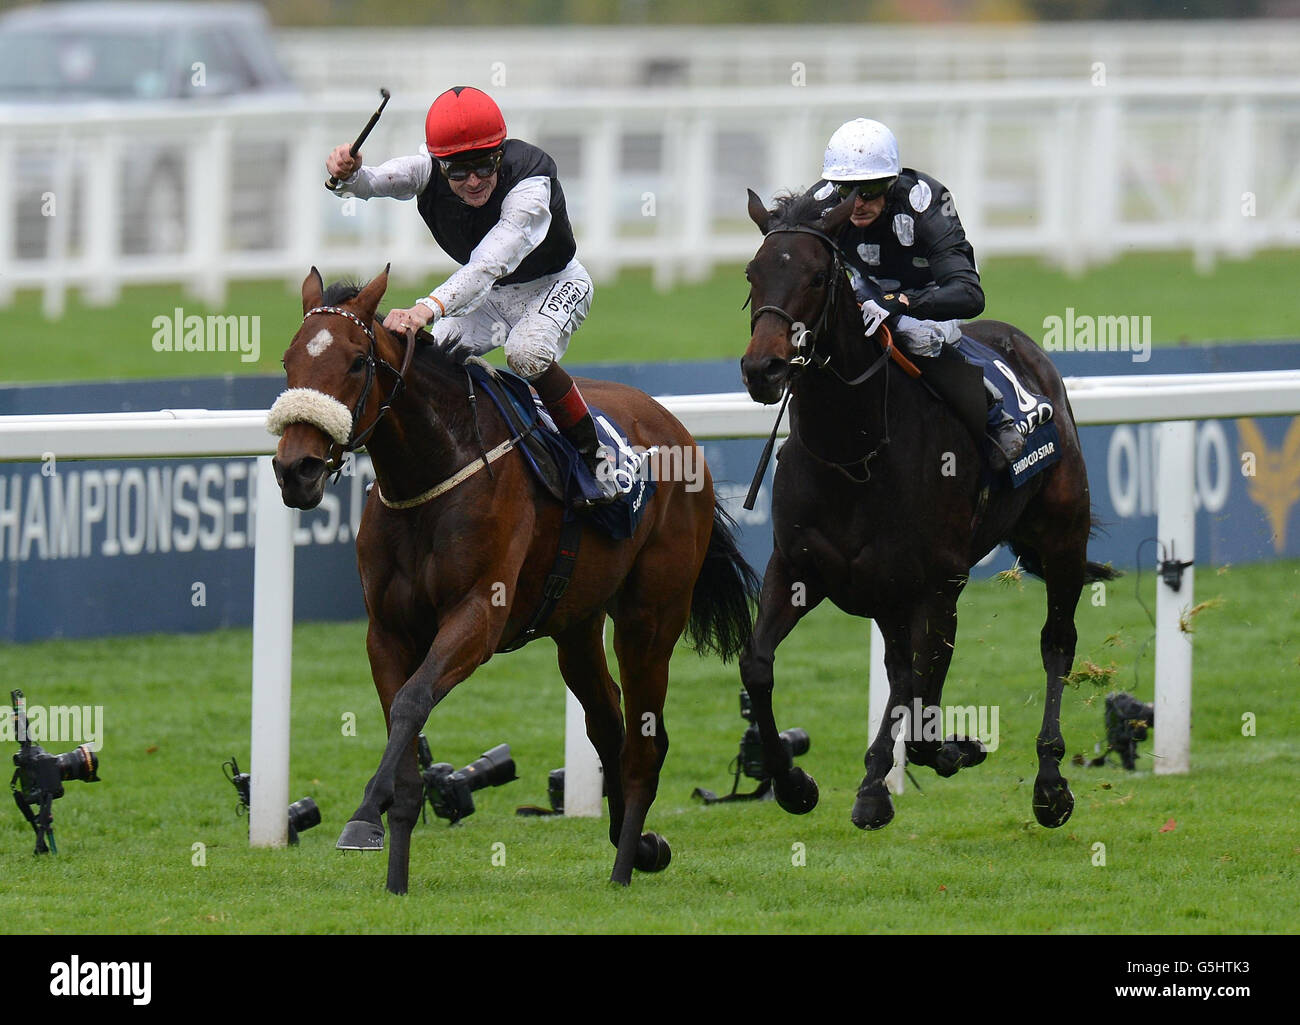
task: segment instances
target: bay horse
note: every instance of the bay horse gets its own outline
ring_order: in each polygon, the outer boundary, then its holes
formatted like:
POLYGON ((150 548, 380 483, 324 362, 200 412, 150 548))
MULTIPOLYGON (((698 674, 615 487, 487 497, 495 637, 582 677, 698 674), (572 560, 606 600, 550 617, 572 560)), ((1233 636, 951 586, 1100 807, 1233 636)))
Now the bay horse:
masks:
POLYGON ((1084 583, 1118 576, 1114 569, 1087 561, 1086 546, 1093 527, 1087 476, 1068 399, 1057 369, 1030 337, 1009 324, 988 320, 964 325, 964 332, 994 348, 1027 387, 1052 401, 1062 459, 1019 487, 981 487, 981 458, 975 440, 960 418, 863 335, 863 325, 834 236, 850 216, 853 198, 829 209, 808 195, 783 198, 771 212, 751 190, 748 214, 766 237, 746 270, 752 304, 751 337, 740 367, 750 397, 771 405, 788 389, 792 431, 778 458, 773 497, 774 548, 765 573, 750 645, 741 658, 742 683, 750 694, 776 799, 787 812, 806 813, 818 803, 817 783, 793 763, 778 737, 772 705, 774 652, 802 617, 826 598, 848 614, 874 619, 884 638, 889 691, 887 713, 865 755, 866 770, 850 817, 859 828, 879 829, 895 815, 884 780, 892 766, 895 728, 903 729, 907 758, 946 777, 983 761, 987 752, 977 739, 926 737, 908 717, 918 707, 933 720, 954 649, 957 601, 971 567, 998 544, 1007 541, 1025 569, 1046 580, 1047 616, 1040 637, 1047 696, 1036 746, 1038 764, 1032 807, 1040 825, 1057 828, 1068 820, 1075 800, 1058 768, 1066 747, 1058 724, 1064 676, 1071 669, 1076 645, 1075 610, 1084 583))
MULTIPOLYGON (((320 503, 329 471, 364 441, 376 476, 357 535, 358 565, 369 621, 366 649, 389 733, 383 756, 337 846, 346 849, 383 849, 385 811, 389 826, 387 890, 400 894, 408 888, 410 836, 423 801, 416 740, 431 711, 453 688, 530 626, 556 557, 564 506, 535 484, 521 454, 510 450, 511 429, 490 402, 471 402, 465 368, 428 339, 402 338, 384 329, 376 310, 387 286, 389 268, 363 287, 335 284, 326 292, 314 266, 302 284, 303 321, 284 355, 289 389, 271 410, 272 429, 283 432, 273 461, 284 503, 305 510, 320 503)), ((663 716, 671 653, 685 630, 697 649, 731 659, 748 643, 757 576, 743 560, 706 468, 692 481, 661 479, 633 536, 618 542, 584 524, 571 579, 538 635, 556 639, 561 676, 585 709, 587 731, 603 765, 615 858, 611 882, 628 885, 633 870, 660 871, 672 856, 667 843, 655 833, 642 833, 669 744, 663 716), (607 613, 613 620, 627 726, 620 717, 620 692, 607 667, 602 630, 607 613)), ((633 445, 688 450, 695 440, 666 409, 638 389, 607 382, 581 380, 582 393, 624 427, 633 445)))

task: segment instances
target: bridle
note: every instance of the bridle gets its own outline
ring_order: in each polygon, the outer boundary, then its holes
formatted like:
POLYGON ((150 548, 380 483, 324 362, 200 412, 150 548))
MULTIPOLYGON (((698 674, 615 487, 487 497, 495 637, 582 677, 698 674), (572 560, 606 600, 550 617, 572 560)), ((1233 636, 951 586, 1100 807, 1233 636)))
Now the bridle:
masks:
POLYGON ((788 395, 795 377, 810 365, 831 373, 847 386, 855 388, 879 372, 891 354, 892 342, 877 360, 863 373, 852 379, 847 379, 833 366, 829 355, 818 357, 815 351, 818 340, 823 336, 827 325, 832 320, 846 273, 846 257, 836 242, 823 231, 804 225, 770 229, 765 235, 784 233, 806 234, 815 237, 827 247, 832 257, 832 263, 827 282, 827 297, 812 329, 795 330, 800 323, 781 307, 773 305, 765 305, 751 311, 751 337, 758 318, 765 313, 772 313, 784 319, 794 332, 793 343, 797 354, 789 360, 791 371, 787 386, 788 395))
MULTIPOLYGON (((812 235, 830 250, 832 262, 827 283, 828 293, 813 329, 796 330, 798 323, 783 307, 765 304, 751 312, 751 337, 758 318, 765 313, 772 313, 784 319, 794 332, 795 356, 789 360, 791 371, 787 377, 785 394, 768 445, 761 460, 744 507, 751 509, 786 407, 792 395, 796 379, 802 371, 811 366, 827 371, 848 387, 858 387, 883 369, 893 353, 892 337, 887 337, 887 342, 880 356, 862 373, 849 380, 831 364, 831 355, 818 357, 815 349, 834 313, 845 277, 846 257, 836 242, 828 235, 818 229, 803 225, 771 229, 763 234, 794 233, 812 235)), ((805 438, 799 437, 800 445, 816 460, 839 471, 855 483, 864 484, 871 479, 869 463, 890 440, 888 430, 888 375, 885 376, 884 411, 885 434, 880 443, 863 457, 845 462, 827 459, 814 453, 805 438), (865 477, 854 476, 848 468, 861 465, 865 477)))
POLYGON ((400 371, 378 355, 376 336, 372 327, 351 311, 338 306, 319 306, 306 311, 303 321, 316 314, 332 314, 342 316, 357 325, 369 339, 370 345, 365 355, 365 382, 360 396, 351 411, 352 423, 348 441, 343 444, 332 441, 325 472, 337 474, 342 471, 343 455, 362 447, 405 388, 405 376, 409 369, 415 348, 414 332, 408 332, 402 366, 400 371), (363 432, 357 433, 359 421, 380 367, 396 377, 393 387, 382 403, 374 420, 363 432))

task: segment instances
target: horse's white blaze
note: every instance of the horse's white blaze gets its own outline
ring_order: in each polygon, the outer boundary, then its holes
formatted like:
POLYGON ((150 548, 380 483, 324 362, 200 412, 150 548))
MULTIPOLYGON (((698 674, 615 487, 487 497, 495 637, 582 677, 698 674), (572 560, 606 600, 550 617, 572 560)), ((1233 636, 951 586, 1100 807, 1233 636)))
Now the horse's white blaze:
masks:
POLYGON ((327 349, 334 340, 333 336, 329 330, 322 328, 307 344, 307 352, 313 357, 317 357, 327 349))

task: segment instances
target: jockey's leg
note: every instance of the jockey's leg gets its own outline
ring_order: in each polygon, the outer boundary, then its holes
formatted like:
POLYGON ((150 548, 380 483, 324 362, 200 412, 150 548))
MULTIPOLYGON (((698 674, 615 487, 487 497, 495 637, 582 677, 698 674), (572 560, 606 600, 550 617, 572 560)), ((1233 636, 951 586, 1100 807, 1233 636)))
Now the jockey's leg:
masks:
MULTIPOLYGON (((962 356, 956 345, 961 335, 961 320, 923 321, 900 313, 889 320, 889 326, 900 347, 913 355, 923 357, 937 357, 944 354, 962 356)), ((1026 444, 1013 419, 1003 406, 1001 391, 985 376, 984 381, 988 413, 988 433, 996 448, 1008 465, 1020 458, 1026 444)), ((855 274, 853 278, 853 289, 858 300, 879 299, 883 293, 875 282, 855 274)), ((995 468, 998 460, 994 455, 995 468)))
POLYGON ((591 303, 591 284, 585 271, 579 265, 566 274, 560 274, 548 289, 535 291, 505 340, 507 363, 511 370, 528 380, 535 389, 561 432, 576 448, 595 477, 606 501, 617 499, 622 493, 610 471, 612 467, 603 457, 593 418, 580 390, 558 361, 566 350, 571 336, 585 318, 591 303), (556 311, 554 297, 562 288, 569 299, 556 311))
POLYGON ((489 302, 470 313, 462 316, 443 318, 435 322, 430 331, 435 344, 459 362, 470 356, 482 356, 491 350, 504 344, 509 332, 509 327, 489 302))

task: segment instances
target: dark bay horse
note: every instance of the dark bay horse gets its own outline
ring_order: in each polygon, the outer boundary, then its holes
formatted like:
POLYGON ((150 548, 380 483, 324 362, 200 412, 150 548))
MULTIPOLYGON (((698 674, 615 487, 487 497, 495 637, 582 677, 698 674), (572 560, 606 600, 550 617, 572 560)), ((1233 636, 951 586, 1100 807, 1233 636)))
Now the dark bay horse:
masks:
MULTIPOLYGON (((555 558, 564 507, 535 484, 519 453, 509 450, 510 429, 489 401, 470 402, 465 368, 434 346, 385 331, 375 313, 387 286, 387 269, 363 288, 334 285, 326 292, 314 267, 302 286, 304 320, 284 356, 289 387, 271 412, 282 435, 274 461, 283 499, 288 506, 309 509, 320 503, 328 473, 346 452, 365 442, 377 476, 357 536, 358 565, 369 619, 367 652, 390 735, 382 759, 338 845, 346 849, 382 849, 384 811, 390 829, 387 888, 396 894, 407 891, 410 836, 423 800, 415 739, 434 706, 473 671, 517 638, 538 607, 555 558)), ((587 731, 604 767, 615 859, 611 881, 627 885, 633 870, 659 871, 671 857, 664 839, 642 831, 669 743, 662 717, 671 655, 684 630, 698 649, 733 657, 748 643, 757 577, 741 558, 706 469, 692 481, 660 480, 634 536, 621 542, 584 526, 576 566, 561 599, 539 634, 555 638, 563 680, 585 708, 587 731), (607 613, 613 618, 626 721, 620 715, 620 690, 607 669, 602 630, 607 613)), ((582 380, 582 393, 622 425, 635 446, 692 450, 695 440, 667 410, 641 391, 612 383, 582 380)))
POLYGON ((866 771, 851 817, 860 828, 881 829, 895 814, 883 779, 892 766, 893 724, 903 727, 908 759, 946 776, 983 761, 987 752, 976 739, 925 736, 909 714, 918 698, 923 712, 936 713, 956 634, 956 604, 972 566, 999 543, 1008 542, 1025 568, 1046 580, 1047 616, 1040 636, 1047 697, 1037 744, 1038 769, 1032 805, 1039 824, 1057 828, 1070 818, 1074 799, 1058 767, 1066 749, 1058 724, 1064 675, 1071 669, 1076 645, 1075 610, 1084 583, 1117 575, 1086 558, 1092 523, 1087 476, 1065 388, 1052 363, 1031 338, 1005 322, 983 321, 966 325, 965 332, 994 348, 1028 388, 1051 399, 1063 458, 1017 489, 993 487, 981 502, 981 460, 974 438, 954 413, 863 336, 863 325, 833 237, 852 211, 852 198, 831 210, 807 196, 779 200, 772 212, 750 191, 749 214, 766 237, 745 272, 751 286, 752 336, 740 366, 750 397, 770 405, 790 389, 791 435, 780 454, 773 488, 774 551, 767 567, 751 642, 741 661, 742 679, 753 703, 777 800, 788 811, 801 814, 814 808, 819 794, 812 778, 793 765, 778 737, 772 706, 774 651, 803 616, 826 598, 849 614, 874 619, 883 634, 889 687, 888 712, 865 755, 866 771))

